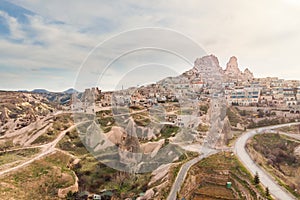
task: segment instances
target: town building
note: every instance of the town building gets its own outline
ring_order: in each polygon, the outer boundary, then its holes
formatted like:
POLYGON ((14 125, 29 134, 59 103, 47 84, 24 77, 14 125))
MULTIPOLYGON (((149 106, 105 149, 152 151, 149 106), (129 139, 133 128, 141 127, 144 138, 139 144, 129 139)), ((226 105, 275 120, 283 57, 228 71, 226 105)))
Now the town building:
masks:
POLYGON ((237 105, 244 106, 257 105, 259 101, 260 95, 260 88, 245 87, 237 87, 233 89, 226 89, 225 92, 225 97, 229 105, 237 105))

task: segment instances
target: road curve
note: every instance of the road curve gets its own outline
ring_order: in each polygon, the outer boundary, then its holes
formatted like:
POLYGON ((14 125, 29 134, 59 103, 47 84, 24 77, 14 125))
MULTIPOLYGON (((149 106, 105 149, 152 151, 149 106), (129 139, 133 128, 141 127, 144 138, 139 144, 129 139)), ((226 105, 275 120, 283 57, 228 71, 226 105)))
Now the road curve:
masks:
POLYGON ((258 134, 260 134, 268 130, 292 125, 296 125, 300 124, 300 121, 295 123, 283 124, 265 127, 254 129, 244 133, 243 135, 238 138, 236 142, 234 147, 234 151, 238 158, 253 175, 257 172, 259 174, 261 183, 266 187, 268 187, 273 197, 280 200, 295 200, 296 198, 291 194, 283 188, 277 184, 273 177, 272 177, 253 161, 246 150, 245 147, 247 140, 254 136, 258 134))
POLYGON ((181 169, 180 169, 174 182, 168 197, 167 199, 170 200, 175 200, 177 196, 177 192, 179 192, 181 188, 182 183, 183 184, 186 177, 187 173, 191 166, 192 166, 204 158, 214 154, 218 152, 217 150, 206 148, 203 147, 203 154, 189 161, 182 165, 181 169))

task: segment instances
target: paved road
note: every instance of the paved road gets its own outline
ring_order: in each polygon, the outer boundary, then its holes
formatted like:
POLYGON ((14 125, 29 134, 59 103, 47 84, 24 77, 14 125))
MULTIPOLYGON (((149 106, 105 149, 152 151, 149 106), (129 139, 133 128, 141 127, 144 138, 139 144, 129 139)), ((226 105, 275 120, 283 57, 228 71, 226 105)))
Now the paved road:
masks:
MULTIPOLYGON (((226 106, 223 106, 225 103, 224 99, 220 98, 213 98, 211 102, 211 109, 209 109, 210 120, 209 120, 212 128, 209 131, 208 135, 204 144, 201 150, 202 154, 198 157, 189 161, 182 166, 174 182, 168 197, 168 200, 175 200, 177 195, 177 192, 179 192, 182 185, 186 177, 187 173, 191 166, 198 162, 202 159, 218 152, 220 151, 206 147, 209 146, 206 144, 211 144, 209 145, 215 144, 219 137, 218 130, 219 130, 223 127, 223 123, 219 123, 222 121, 221 118, 221 113, 226 112, 226 106)), ((218 86, 218 81, 216 83, 218 86)), ((181 120, 184 121, 184 119, 181 120)), ((191 120, 193 119, 188 119, 191 120)))
POLYGON ((277 184, 275 180, 266 172, 259 166, 255 164, 253 160, 250 157, 245 148, 245 147, 247 140, 255 135, 260 134, 268 130, 292 125, 296 125, 300 124, 299 122, 296 123, 284 124, 266 127, 259 128, 252 130, 249 131, 245 133, 240 137, 237 140, 235 144, 234 150, 236 154, 241 161, 248 169, 252 174, 258 173, 260 177, 261 182, 264 186, 269 188, 270 192, 276 199, 283 200, 292 200, 297 199, 293 196, 287 191, 277 184))
POLYGON ((177 195, 177 192, 179 192, 182 184, 183 184, 186 177, 187 173, 191 166, 192 166, 198 162, 202 159, 218 152, 217 150, 206 148, 204 146, 202 150, 203 154, 198 157, 191 160, 182 165, 182 166, 176 177, 175 182, 174 182, 168 197, 168 200, 175 200, 177 195))

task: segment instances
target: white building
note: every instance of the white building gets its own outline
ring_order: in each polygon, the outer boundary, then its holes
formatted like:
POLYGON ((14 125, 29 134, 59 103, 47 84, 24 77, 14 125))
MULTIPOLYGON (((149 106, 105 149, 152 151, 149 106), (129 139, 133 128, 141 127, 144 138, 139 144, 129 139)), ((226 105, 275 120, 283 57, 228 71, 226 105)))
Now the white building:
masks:
POLYGON ((299 105, 300 101, 300 87, 298 88, 297 89, 296 98, 299 105))
POLYGON ((234 104, 244 106, 254 105, 258 103, 259 102, 260 94, 260 88, 246 87, 238 87, 240 88, 230 89, 226 89, 225 92, 225 97, 227 101, 228 104, 230 105, 234 104))
POLYGON ((297 105, 297 102, 294 88, 283 88, 284 101, 286 104, 286 106, 293 106, 297 105))

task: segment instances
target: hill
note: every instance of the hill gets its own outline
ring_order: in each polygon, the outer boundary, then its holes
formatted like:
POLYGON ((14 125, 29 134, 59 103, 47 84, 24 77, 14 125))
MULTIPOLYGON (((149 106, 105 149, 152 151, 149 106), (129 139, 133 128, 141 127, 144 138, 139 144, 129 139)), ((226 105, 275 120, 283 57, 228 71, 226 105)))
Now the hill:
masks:
POLYGON ((9 132, 13 132, 29 125, 46 116, 51 113, 53 113, 55 109, 55 105, 51 104, 48 100, 39 94, 28 93, 18 92, 8 92, 2 91, 0 94, 0 134, 3 135, 9 132))
POLYGON ((66 94, 70 94, 77 93, 79 92, 73 88, 69 88, 71 89, 68 89, 62 92, 62 93, 66 94))

